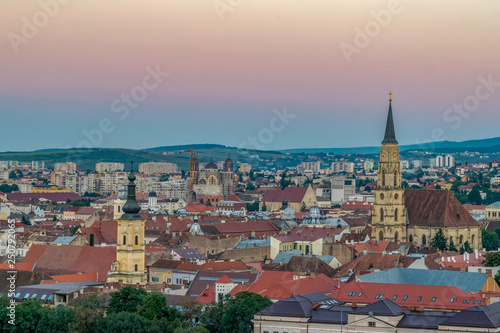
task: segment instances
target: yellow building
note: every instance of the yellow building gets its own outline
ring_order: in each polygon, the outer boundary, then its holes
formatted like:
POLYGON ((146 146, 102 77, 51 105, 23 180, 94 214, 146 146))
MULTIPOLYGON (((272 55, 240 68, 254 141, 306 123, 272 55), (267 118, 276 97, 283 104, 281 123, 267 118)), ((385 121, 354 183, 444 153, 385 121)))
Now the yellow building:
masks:
POLYGON ((33 185, 31 192, 34 193, 72 193, 72 191, 70 190, 65 189, 61 189, 56 185, 33 185))
POLYGON ((145 243, 144 239, 145 225, 145 220, 139 215, 140 207, 136 201, 135 190, 136 186, 134 182, 136 178, 134 174, 130 172, 129 179, 127 200, 123 208, 123 215, 118 219, 116 259, 112 266, 112 268, 107 277, 107 282, 119 282, 125 284, 137 284, 145 285, 147 282, 147 276, 145 262, 145 243))
POLYGON ((274 211, 279 210, 283 206, 283 202, 287 200, 288 206, 292 207, 295 212, 303 211, 301 209, 309 209, 313 207, 317 201, 313 188, 309 184, 309 187, 287 187, 282 190, 267 190, 264 195, 262 200, 261 207, 265 203, 267 211, 274 211))

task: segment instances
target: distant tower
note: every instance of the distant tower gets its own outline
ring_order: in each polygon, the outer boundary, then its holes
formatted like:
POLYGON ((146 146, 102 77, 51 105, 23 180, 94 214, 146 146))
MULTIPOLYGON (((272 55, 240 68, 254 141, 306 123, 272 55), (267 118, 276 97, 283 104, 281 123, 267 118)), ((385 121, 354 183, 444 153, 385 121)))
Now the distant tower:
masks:
POLYGON ((113 219, 116 220, 120 218, 123 214, 123 205, 125 204, 126 200, 125 185, 121 185, 118 192, 117 196, 113 203, 114 207, 114 215, 113 219))
POLYGON ((406 211, 404 201, 404 190, 401 185, 401 175, 398 143, 396 139, 394 125, 392 110, 392 93, 388 93, 391 97, 389 107, 385 135, 380 152, 380 159, 378 169, 377 187, 375 189, 375 194, 372 218, 372 239, 383 240, 388 240, 396 242, 407 242, 406 229, 406 211))
POLYGON ((223 191, 224 200, 228 200, 228 199, 232 194, 234 190, 234 180, 233 163, 230 157, 228 156, 224 163, 224 168, 222 177, 223 191))
POLYGON ((198 184, 199 178, 199 162, 197 158, 192 156, 190 166, 190 185, 187 199, 187 203, 196 203, 197 201, 197 197, 195 192, 193 189, 193 185, 198 184))
POLYGON ((117 238, 116 259, 107 277, 107 282, 121 282, 124 284, 138 284, 145 285, 147 282, 147 277, 145 263, 145 242, 144 237, 145 225, 145 221, 139 214, 141 209, 136 200, 136 186, 134 182, 136 178, 133 172, 133 166, 128 177, 128 191, 127 200, 123 207, 123 215, 117 221, 117 238))

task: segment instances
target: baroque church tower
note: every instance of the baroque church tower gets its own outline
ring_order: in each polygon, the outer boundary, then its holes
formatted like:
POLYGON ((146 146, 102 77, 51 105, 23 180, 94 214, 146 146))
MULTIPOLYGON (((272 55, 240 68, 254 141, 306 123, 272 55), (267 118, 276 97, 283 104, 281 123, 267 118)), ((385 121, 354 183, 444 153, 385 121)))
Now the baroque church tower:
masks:
POLYGON ((107 277, 107 282, 120 282, 124 284, 138 284, 145 285, 147 282, 147 278, 145 262, 145 221, 139 214, 141 209, 136 200, 136 185, 134 182, 136 178, 132 170, 128 177, 129 182, 127 186, 128 188, 127 200, 122 209, 123 214, 117 221, 117 236, 116 259, 107 277))
POLYGON ((377 186, 375 189, 374 203, 372 217, 372 233, 371 238, 375 240, 388 240, 396 242, 407 242, 406 224, 407 220, 404 199, 404 190, 401 185, 401 172, 398 143, 396 139, 392 111, 392 94, 390 91, 390 100, 385 135, 382 143, 378 168, 377 186))

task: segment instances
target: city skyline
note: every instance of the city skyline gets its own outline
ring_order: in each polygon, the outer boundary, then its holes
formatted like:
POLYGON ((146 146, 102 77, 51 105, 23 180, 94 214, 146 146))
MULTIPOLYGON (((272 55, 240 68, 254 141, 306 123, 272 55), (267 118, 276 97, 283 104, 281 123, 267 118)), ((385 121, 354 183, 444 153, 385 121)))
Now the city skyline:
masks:
POLYGON ((94 147, 143 148, 191 143, 211 143, 237 147, 260 134, 266 139, 258 144, 265 150, 309 148, 377 146, 382 139, 379 129, 384 127, 390 89, 393 93, 393 106, 396 129, 400 145, 442 140, 461 141, 499 136, 495 125, 500 119, 497 108, 500 98, 500 67, 497 61, 500 51, 492 32, 499 29, 500 5, 491 0, 479 3, 375 1, 369 5, 342 1, 278 1, 243 2, 229 8, 226 1, 201 3, 177 1, 167 3, 109 1, 104 5, 93 2, 73 2, 43 9, 39 3, 4 5, 5 19, 0 22, 0 29, 3 33, 0 93, 5 138, 0 145, 0 151, 25 151, 41 149, 78 147, 84 141, 94 147), (292 115, 284 121, 276 113, 292 115), (140 98, 125 99, 134 94, 140 98))

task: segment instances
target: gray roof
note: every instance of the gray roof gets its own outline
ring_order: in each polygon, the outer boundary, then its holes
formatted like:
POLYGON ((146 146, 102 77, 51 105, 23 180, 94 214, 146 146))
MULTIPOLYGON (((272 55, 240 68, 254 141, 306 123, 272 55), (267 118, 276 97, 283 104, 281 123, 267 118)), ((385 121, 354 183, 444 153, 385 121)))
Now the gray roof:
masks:
POLYGON ((451 326, 472 327, 481 327, 496 328, 500 327, 500 303, 498 302, 488 305, 474 306, 474 307, 464 310, 458 313, 454 316, 448 319, 441 324, 443 325, 451 326))
POLYGON ((397 327, 404 328, 413 328, 418 327, 422 329, 437 330, 440 324, 447 319, 457 314, 454 312, 432 311, 417 312, 413 312, 407 309, 405 316, 399 321, 397 327))
POLYGON ((455 286, 466 292, 476 292, 481 291, 488 278, 484 273, 463 272, 442 270, 410 269, 412 268, 396 268, 385 271, 381 271, 359 276, 362 282, 381 283, 427 285, 455 286))
POLYGON ((105 284, 94 281, 87 280, 89 281, 79 281, 60 283, 54 283, 35 285, 18 287, 16 288, 15 297, 16 300, 31 299, 35 298, 42 301, 47 301, 51 302, 54 300, 49 295, 60 294, 70 294, 78 291, 83 288, 97 286, 103 286, 105 284))
POLYGON ((196 249, 191 248, 189 249, 178 249, 172 250, 176 253, 183 258, 190 260, 206 260, 206 258, 203 254, 199 253, 196 249))
POLYGON ((403 314, 403 308, 392 301, 388 299, 383 299, 364 307, 357 309, 356 313, 362 314, 366 314, 373 313, 382 316, 398 316, 403 314))

